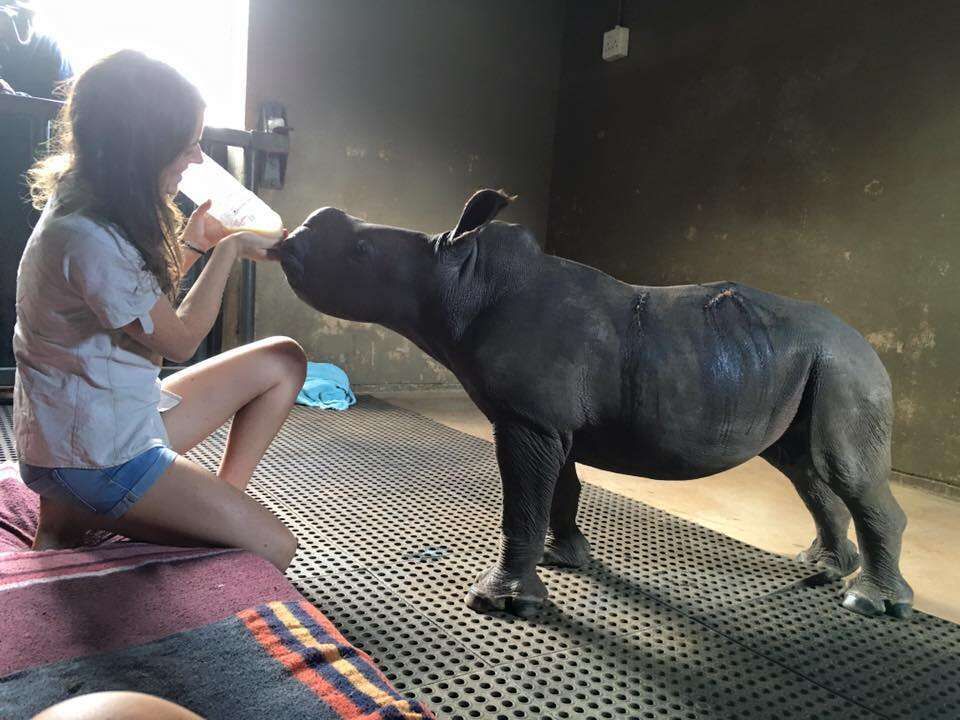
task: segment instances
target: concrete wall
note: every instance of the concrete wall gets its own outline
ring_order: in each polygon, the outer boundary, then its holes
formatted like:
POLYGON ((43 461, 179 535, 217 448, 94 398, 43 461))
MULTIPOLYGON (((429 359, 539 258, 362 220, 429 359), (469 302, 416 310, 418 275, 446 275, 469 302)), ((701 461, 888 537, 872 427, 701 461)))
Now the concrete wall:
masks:
POLYGON ((960 25, 960 3, 857 0, 842 2, 670 0, 626 1, 624 22, 631 30, 629 58, 609 64, 600 59, 602 33, 616 23, 616 1, 568 3, 547 246, 559 254, 594 265, 630 282, 668 284, 727 279, 824 304, 871 340, 894 379, 896 406, 894 467, 906 473, 960 485, 960 170, 960 48, 954 32, 960 25))
MULTIPOLYGON (((374 222, 433 232, 449 229, 456 221, 467 195, 481 186, 502 187, 521 197, 503 216, 505 220, 526 223, 543 238, 546 229, 549 181, 560 66, 562 3, 558 0, 402 0, 251 0, 248 73, 248 125, 253 126, 260 101, 275 99, 285 104, 293 134, 285 189, 263 195, 292 228, 314 209, 328 204, 374 222)), ((312 359, 334 362, 345 368, 355 385, 430 385, 456 382, 450 374, 401 337, 379 327, 352 324, 319 315, 295 298, 276 267, 258 266, 256 335, 287 334, 301 341, 312 359)))

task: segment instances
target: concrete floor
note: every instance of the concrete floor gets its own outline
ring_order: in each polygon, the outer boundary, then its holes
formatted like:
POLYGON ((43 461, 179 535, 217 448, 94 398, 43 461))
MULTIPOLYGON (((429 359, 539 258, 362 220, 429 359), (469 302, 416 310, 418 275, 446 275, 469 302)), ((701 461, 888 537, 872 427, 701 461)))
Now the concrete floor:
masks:
MULTIPOLYGON (((815 534, 813 521, 787 479, 763 460, 756 458, 732 470, 707 478, 682 482, 667 482, 622 475, 578 465, 580 479, 638 500, 768 551, 792 556, 807 547, 815 534)), ((960 623, 960 564, 956 561, 960 542, 960 502, 932 495, 922 490, 894 483, 891 488, 910 520, 904 537, 901 570, 915 591, 917 609, 960 623)), ((374 393, 380 398, 397 406, 409 409, 457 430, 492 441, 491 426, 469 398, 461 391, 430 391, 422 392, 374 393)))

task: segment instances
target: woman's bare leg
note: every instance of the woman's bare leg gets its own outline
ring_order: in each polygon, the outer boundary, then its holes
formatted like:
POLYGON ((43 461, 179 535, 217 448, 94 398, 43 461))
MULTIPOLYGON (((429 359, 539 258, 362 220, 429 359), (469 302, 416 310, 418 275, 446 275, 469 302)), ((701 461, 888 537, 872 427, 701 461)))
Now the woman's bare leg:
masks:
MULTIPOLYGON (((211 472, 183 457, 178 457, 132 507, 119 519, 56 503, 56 509, 66 509, 73 524, 86 530, 106 530, 140 541, 179 546, 209 546, 241 548, 262 556, 283 571, 290 563, 297 547, 296 537, 273 514, 234 485, 222 481, 211 472)), ((39 547, 35 542, 34 549, 48 549, 53 546, 39 547)))
POLYGON ((233 418, 226 449, 217 474, 220 478, 241 489, 245 488, 256 466, 286 418, 303 383, 306 370, 306 358, 298 343, 288 338, 277 337, 261 340, 221 354, 172 375, 164 380, 163 388, 184 398, 180 404, 163 414, 171 446, 177 453, 184 453, 206 438, 229 418, 233 418))
POLYGON ((242 548, 265 558, 281 570, 288 566, 297 548, 297 540, 277 517, 234 485, 220 481, 215 475, 185 458, 179 457, 145 494, 120 518, 109 523, 110 529, 132 539, 162 544, 183 545, 207 545, 242 548))
MULTIPOLYGON (((256 466, 285 419, 303 382, 306 366, 306 358, 300 346, 290 338, 268 338, 227 352, 171 375, 163 383, 163 388, 184 398, 179 405, 163 414, 171 446, 177 453, 184 453, 203 440, 229 418, 233 419, 226 449, 216 476, 209 474, 212 479, 218 478, 241 490, 245 488, 256 466)), ((108 519, 69 505, 41 498, 40 521, 33 548, 37 550, 75 546, 81 543, 85 534, 93 530, 115 529, 108 519)))

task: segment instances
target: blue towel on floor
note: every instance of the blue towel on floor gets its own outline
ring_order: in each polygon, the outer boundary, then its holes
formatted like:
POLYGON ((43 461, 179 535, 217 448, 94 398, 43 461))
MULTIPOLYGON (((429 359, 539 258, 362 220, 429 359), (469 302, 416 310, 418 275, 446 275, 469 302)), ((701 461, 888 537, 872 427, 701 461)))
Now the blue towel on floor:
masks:
POLYGON ((309 406, 345 410, 357 401, 350 387, 348 376, 341 368, 329 363, 322 363, 308 362, 306 376, 304 384, 296 399, 296 403, 309 406))

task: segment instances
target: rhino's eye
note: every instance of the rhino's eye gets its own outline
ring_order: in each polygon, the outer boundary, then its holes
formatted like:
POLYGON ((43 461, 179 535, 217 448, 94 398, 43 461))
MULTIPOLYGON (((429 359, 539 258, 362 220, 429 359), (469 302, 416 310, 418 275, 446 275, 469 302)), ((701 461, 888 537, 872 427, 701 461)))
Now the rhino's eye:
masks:
POLYGON ((369 250, 369 245, 363 238, 359 238, 356 242, 355 247, 355 254, 359 256, 364 256, 368 254, 369 250))

